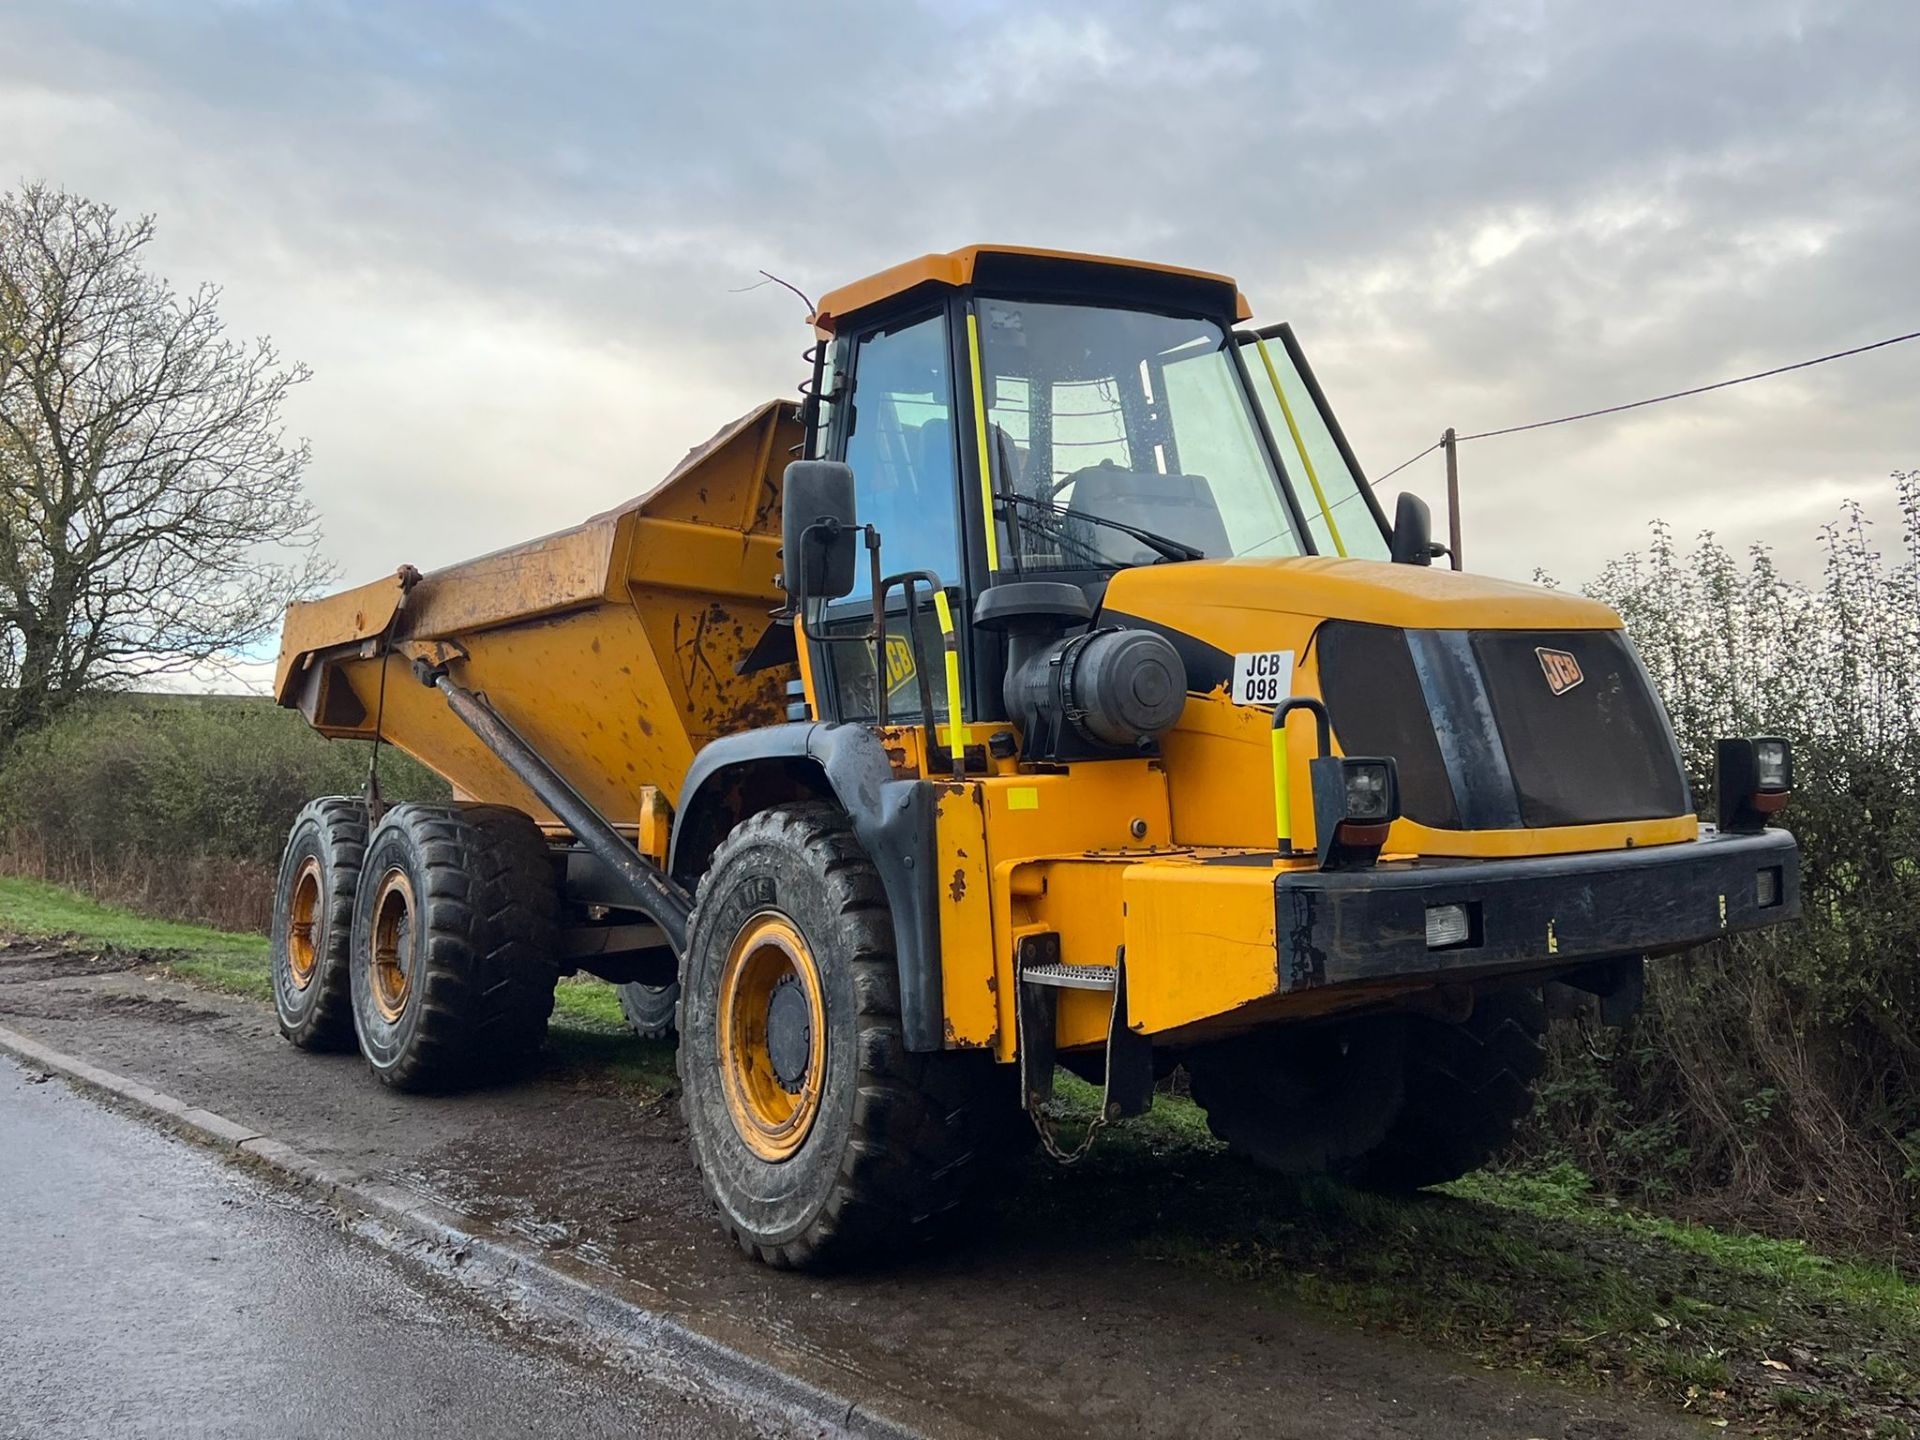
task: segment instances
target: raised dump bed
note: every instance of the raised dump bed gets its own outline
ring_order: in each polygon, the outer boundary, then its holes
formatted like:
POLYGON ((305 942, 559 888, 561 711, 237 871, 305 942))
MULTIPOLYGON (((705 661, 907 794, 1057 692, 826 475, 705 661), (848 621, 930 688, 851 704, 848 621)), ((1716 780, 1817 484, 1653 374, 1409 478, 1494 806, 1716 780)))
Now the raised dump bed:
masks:
MULTIPOLYGON (((577 526, 420 576, 412 570, 289 610, 274 693, 328 737, 370 739, 377 733, 445 777, 461 799, 497 801, 552 823, 554 812, 455 715, 441 695, 416 683, 406 657, 464 657, 460 675, 601 815, 620 827, 638 823, 643 785, 674 801, 696 751, 717 736, 782 720, 785 665, 740 674, 740 667, 771 628, 768 614, 784 597, 777 585, 781 474, 803 434, 791 402, 770 402, 722 430, 643 496, 577 526)), ((792 660, 791 633, 780 627, 772 637, 792 660)))

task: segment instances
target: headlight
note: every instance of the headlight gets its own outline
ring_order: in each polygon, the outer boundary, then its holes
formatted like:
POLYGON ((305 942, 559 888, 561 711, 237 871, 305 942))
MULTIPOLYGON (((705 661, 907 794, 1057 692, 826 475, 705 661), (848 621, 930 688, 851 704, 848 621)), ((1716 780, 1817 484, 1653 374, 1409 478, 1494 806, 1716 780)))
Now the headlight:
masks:
POLYGON ((1716 816, 1720 830, 1730 833, 1755 833, 1786 806, 1793 783, 1793 762, 1790 742, 1782 737, 1722 738, 1716 744, 1715 787, 1716 816))
POLYGON ((1346 792, 1346 818, 1355 821, 1388 822, 1392 817, 1392 775, 1388 762, 1369 760, 1346 760, 1343 764, 1343 775, 1346 792))
POLYGON ((1785 739, 1767 738, 1753 740, 1755 789, 1765 791, 1785 791, 1791 788, 1790 747, 1785 739))
POLYGON ((1363 868, 1373 865, 1399 812, 1396 768, 1391 757, 1320 756, 1309 763, 1320 866, 1324 870, 1363 868))

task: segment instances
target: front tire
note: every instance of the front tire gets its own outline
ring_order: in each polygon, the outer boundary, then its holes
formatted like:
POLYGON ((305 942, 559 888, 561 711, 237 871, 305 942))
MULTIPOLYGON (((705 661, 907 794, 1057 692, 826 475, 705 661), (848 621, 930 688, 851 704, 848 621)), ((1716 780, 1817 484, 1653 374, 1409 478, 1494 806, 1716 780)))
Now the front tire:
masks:
POLYGON ((942 1237, 998 1161, 1012 1153, 1010 1122, 1022 1125, 1013 1070, 971 1053, 910 1053, 903 1042, 891 919, 880 879, 837 806, 809 803, 769 809, 739 824, 717 850, 699 889, 683 971, 678 1059, 684 1109, 697 1168, 725 1227, 748 1255, 778 1267, 820 1268, 899 1252, 942 1237))
POLYGON ((1258 1031, 1198 1048, 1186 1056, 1194 1100, 1206 1111, 1209 1127, 1236 1154, 1270 1171, 1297 1176, 1327 1173, 1364 1188, 1402 1192, 1455 1180, 1487 1163, 1504 1149, 1533 1104, 1532 1085, 1545 1068, 1545 1012, 1538 990, 1482 992, 1464 1022, 1416 1012, 1387 1013, 1316 1025, 1258 1031))
POLYGON ((1480 993, 1468 1018, 1458 1024, 1427 1015, 1408 1016, 1405 1102, 1386 1136, 1353 1168, 1354 1181, 1377 1189, 1404 1191, 1452 1181, 1481 1167, 1505 1149, 1534 1104, 1533 1085, 1544 1071, 1546 1016, 1541 992, 1521 989, 1480 993))
POLYGON ((354 900, 369 836, 365 803, 353 797, 327 797, 313 800, 298 813, 291 827, 277 877, 270 950, 272 992, 279 1032, 298 1048, 315 1052, 352 1047, 354 1031, 349 974, 349 958, 354 900))
POLYGON ((1210 1130, 1238 1156, 1266 1170, 1285 1175, 1343 1174, 1386 1138, 1403 1104, 1404 1019, 1386 1015, 1254 1031, 1198 1047, 1185 1056, 1193 1100, 1204 1110, 1210 1130))
POLYGON ((402 804, 389 811, 370 835, 354 908, 350 972, 353 1016, 362 1052, 380 1081, 401 1090, 442 1090, 516 1071, 539 1048, 554 1004, 558 889, 550 853, 536 825, 523 813, 503 806, 402 804))

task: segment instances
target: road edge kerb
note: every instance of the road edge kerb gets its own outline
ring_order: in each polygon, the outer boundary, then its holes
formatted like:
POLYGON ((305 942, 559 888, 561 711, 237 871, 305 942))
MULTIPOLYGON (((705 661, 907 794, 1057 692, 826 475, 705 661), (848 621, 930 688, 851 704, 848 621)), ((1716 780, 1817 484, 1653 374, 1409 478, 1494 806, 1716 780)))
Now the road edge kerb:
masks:
POLYGON ((701 1333, 674 1317, 625 1299, 558 1268, 533 1251, 491 1232, 487 1225, 398 1186, 367 1180, 324 1163, 267 1134, 56 1049, 0 1024, 0 1052, 147 1112, 187 1137, 265 1168, 308 1192, 358 1212, 368 1223, 355 1232, 397 1254, 423 1264, 472 1292, 511 1288, 515 1302, 547 1320, 574 1327, 600 1346, 643 1357, 651 1367, 718 1392, 722 1397, 827 1435, 926 1440, 924 1432, 865 1409, 862 1404, 701 1333))

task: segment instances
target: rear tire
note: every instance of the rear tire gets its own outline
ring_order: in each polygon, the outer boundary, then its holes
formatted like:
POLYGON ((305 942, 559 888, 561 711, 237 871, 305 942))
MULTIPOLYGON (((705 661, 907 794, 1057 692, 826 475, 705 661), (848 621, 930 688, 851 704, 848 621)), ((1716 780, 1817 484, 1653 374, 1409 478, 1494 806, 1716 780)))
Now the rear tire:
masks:
POLYGON ((348 1049, 354 1044, 354 1028, 348 964, 354 900, 368 838, 365 802, 353 797, 323 797, 308 803, 294 819, 278 873, 271 934, 271 980, 278 1029, 296 1047, 312 1051, 348 1049))
POLYGON ((1387 1134, 1351 1171, 1354 1182, 1381 1189, 1410 1190, 1454 1180, 1483 1166, 1504 1150, 1534 1104, 1533 1084, 1544 1071, 1546 1014, 1540 991, 1505 990, 1480 993, 1467 1020, 1457 1024, 1422 1014, 1407 1018, 1406 1099, 1387 1134))
POLYGON ((353 1015, 362 1053, 381 1082, 403 1090, 441 1090, 515 1071, 540 1047, 553 1006, 558 896, 552 857, 538 827, 523 813, 503 806, 402 804, 389 811, 371 833, 354 906, 350 968, 353 1015))
POLYGON ((644 1040, 669 1040, 675 1037, 680 988, 676 981, 662 986, 631 982, 617 986, 621 1008, 627 1022, 638 1037, 644 1040))
POLYGON ((807 803, 770 809, 741 822, 719 847, 700 886, 683 973, 678 1064, 695 1163, 724 1226, 748 1255, 779 1268, 820 1268, 877 1258, 944 1238, 997 1164, 1017 1150, 1017 1076, 982 1053, 909 1053, 902 1036, 892 925, 880 879, 839 808, 807 803))

